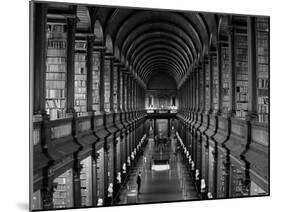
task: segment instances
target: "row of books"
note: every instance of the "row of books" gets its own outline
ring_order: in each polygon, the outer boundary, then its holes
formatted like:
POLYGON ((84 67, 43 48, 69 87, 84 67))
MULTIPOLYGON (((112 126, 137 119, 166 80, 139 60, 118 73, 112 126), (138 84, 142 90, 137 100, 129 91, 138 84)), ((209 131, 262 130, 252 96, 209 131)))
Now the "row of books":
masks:
POLYGON ((268 64, 258 64, 257 68, 258 72, 258 73, 263 72, 267 72, 267 76, 268 76, 269 66, 268 64))
POLYGON ((65 81, 60 80, 62 81, 56 80, 58 81, 53 80, 51 81, 46 81, 46 88, 49 89, 64 89, 66 85, 65 86, 65 81))
POLYGON ((259 106, 258 104, 258 113, 261 114, 268 114, 269 112, 269 106, 268 105, 264 105, 260 104, 259 106))
POLYGON ((75 56, 75 62, 86 62, 86 54, 78 53, 76 53, 75 56))
POLYGON ((247 93, 237 93, 236 98, 237 96, 236 100, 238 101, 242 101, 243 102, 248 101, 248 98, 247 93))
POLYGON ((269 104, 269 97, 267 96, 259 96, 258 99, 258 104, 267 105, 269 104))
POLYGON ((40 132, 40 128, 36 128, 38 129, 34 129, 33 132, 33 144, 34 146, 40 143, 40 139, 41 133, 40 132))
POLYGON ((79 99, 75 100, 75 105, 79 105, 78 106, 80 105, 83 106, 87 105, 87 100, 83 99, 77 100, 79 99))
POLYGON ((49 32, 63 33, 66 32, 66 28, 67 26, 62 24, 58 25, 60 24, 49 24, 47 30, 49 32))
POLYGON ((86 106, 78 105, 79 106, 74 106, 74 110, 77 112, 87 112, 87 107, 86 106))
POLYGON ((269 56, 265 55, 258 55, 257 58, 257 62, 263 64, 268 64, 269 62, 269 56))
POLYGON ((75 87, 85 87, 85 89, 87 85, 85 80, 75 80, 74 84, 75 82, 75 87))
POLYGON ((66 62, 66 57, 60 56, 62 57, 47 57, 47 60, 46 61, 48 65, 51 64, 65 64, 66 62))
POLYGON ((242 110, 238 111, 237 109, 236 113, 236 117, 241 118, 245 118, 247 113, 247 111, 242 110))
POLYGON ((61 98, 65 98, 65 90, 63 89, 46 89, 46 97, 47 99, 56 98, 60 99, 61 98))
POLYGON ((268 56, 268 49, 263 47, 258 47, 257 52, 258 55, 264 55, 268 56))
POLYGON ((237 72, 238 71, 240 72, 236 73, 236 82, 243 81, 247 82, 248 78, 248 76, 247 72, 240 70, 237 68, 237 72))
MULTIPOLYGON (((237 81, 236 84, 237 86, 241 86, 248 87, 248 81, 237 81)), ((246 90, 245 92, 247 92, 246 90)))
POLYGON ((223 82, 222 88, 227 89, 229 89, 229 82, 223 82))
POLYGON ((269 114, 263 114, 265 113, 261 114, 258 114, 258 121, 261 122, 268 122, 269 118, 269 114))
POLYGON ((75 99, 85 99, 85 101, 87 97, 85 93, 80 93, 78 94, 79 93, 75 94, 75 99))
POLYGON ((86 91, 86 87, 76 87, 74 88, 75 94, 86 94, 87 90, 86 91))
POLYGON ((87 41, 75 41, 75 49, 78 50, 85 50, 86 52, 87 46, 87 41))
POLYGON ((236 92, 239 93, 247 93, 248 91, 248 87, 246 86, 240 86, 236 87, 236 92))
POLYGON ((65 106, 66 100, 64 99, 54 99, 52 100, 46 100, 46 107, 49 108, 55 108, 53 109, 58 108, 65 108, 65 106))
POLYGON ((268 89, 269 84, 268 83, 268 79, 267 79, 262 78, 258 79, 258 88, 261 89, 268 89))
POLYGON ((248 108, 248 107, 247 103, 237 103, 236 105, 236 109, 239 110, 247 110, 248 108))
POLYGON ((46 80, 66 80, 65 73, 59 73, 61 72, 57 73, 46 73, 46 80))
POLYGON ((268 18, 258 17, 257 20, 256 24, 256 28, 259 30, 269 31, 268 26, 269 19, 268 18))
POLYGON ((56 119, 63 118, 66 116, 66 112, 65 109, 60 109, 54 108, 56 109, 50 108, 46 108, 47 115, 48 114, 50 115, 50 119, 52 120, 56 119))
POLYGON ((60 49, 66 49, 67 45, 65 44, 67 44, 66 40, 62 39, 60 40, 56 39, 52 40, 54 39, 49 39, 47 43, 47 47, 50 48, 57 49, 55 50, 60 49))
POLYGON ((75 80, 87 80, 87 75, 83 74, 76 74, 75 76, 75 80))
POLYGON ((65 73, 66 71, 66 65, 65 63, 59 64, 53 64, 49 63, 47 66, 46 72, 62 73, 65 73))

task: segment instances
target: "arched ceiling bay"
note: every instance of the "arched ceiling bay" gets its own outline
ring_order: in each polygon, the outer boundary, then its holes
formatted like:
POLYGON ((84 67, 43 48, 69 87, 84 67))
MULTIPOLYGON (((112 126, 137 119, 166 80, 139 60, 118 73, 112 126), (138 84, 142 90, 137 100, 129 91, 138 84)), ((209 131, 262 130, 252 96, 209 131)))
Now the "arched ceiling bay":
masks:
POLYGON ((124 66, 128 68, 130 72, 134 72, 142 79, 144 83, 148 83, 151 77, 160 71, 169 74, 178 84, 184 76, 189 73, 199 59, 198 56, 204 56, 205 52, 217 36, 217 22, 215 14, 210 13, 190 12, 177 12, 161 10, 133 9, 127 8, 97 7, 95 9, 94 19, 100 21, 104 32, 104 38, 108 35, 112 38, 114 57, 120 59, 124 66))

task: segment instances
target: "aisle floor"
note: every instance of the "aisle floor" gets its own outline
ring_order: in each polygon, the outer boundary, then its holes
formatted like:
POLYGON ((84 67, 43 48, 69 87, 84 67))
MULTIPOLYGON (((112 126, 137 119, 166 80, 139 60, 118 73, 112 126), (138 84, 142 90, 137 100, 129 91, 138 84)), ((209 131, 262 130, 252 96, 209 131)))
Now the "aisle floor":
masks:
POLYGON ((130 173, 126 185, 121 188, 120 195, 120 201, 114 204, 131 204, 138 203, 163 202, 181 200, 192 200, 199 199, 200 197, 192 180, 188 169, 184 166, 181 154, 176 151, 176 140, 173 140, 166 144, 157 144, 153 141, 149 141, 145 148, 143 156, 139 158, 138 163, 130 173), (153 159, 154 160, 165 160, 169 160, 170 168, 169 170, 157 171, 151 169, 153 159), (141 171, 141 190, 140 194, 137 194, 137 186, 136 181, 139 171, 141 171))

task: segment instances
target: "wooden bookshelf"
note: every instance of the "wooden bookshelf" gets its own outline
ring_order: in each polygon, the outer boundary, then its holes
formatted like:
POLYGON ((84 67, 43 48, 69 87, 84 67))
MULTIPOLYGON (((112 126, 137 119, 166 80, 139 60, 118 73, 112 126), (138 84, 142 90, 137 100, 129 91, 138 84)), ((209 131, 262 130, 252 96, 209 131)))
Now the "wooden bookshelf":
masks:
POLYGON ((117 91, 118 75, 118 68, 116 67, 114 67, 113 72, 113 107, 114 111, 117 111, 117 91))
POLYGON ((256 31, 257 53, 257 96, 258 100, 257 103, 258 120, 261 122, 268 122, 269 114, 269 76, 269 23, 269 19, 265 17, 257 17, 256 22, 256 31))
POLYGON ((125 107, 124 109, 127 109, 127 84, 126 75, 123 79, 125 80, 123 80, 124 92, 124 101, 123 99, 125 107))
POLYGON ((87 45, 87 41, 83 40, 76 40, 75 43, 75 89, 74 100, 74 104, 75 112, 76 110, 78 116, 80 116, 86 113, 87 111, 87 76, 86 57, 87 45))
POLYGON ((100 52, 96 51, 94 51, 93 54, 93 62, 92 79, 92 109, 96 111, 100 111, 100 99, 99 95, 100 85, 100 56, 101 58, 100 52))
POLYGON ((222 75, 222 111, 223 113, 227 113, 230 109, 230 68, 229 64, 230 60, 229 53, 229 47, 221 47, 221 51, 222 75))
POLYGON ((213 77, 213 88, 212 86, 213 92, 213 108, 216 112, 218 109, 218 70, 217 59, 217 55, 213 55, 212 58, 213 77))
POLYGON ((102 201, 105 201, 104 196, 104 182, 105 178, 104 173, 104 149, 102 148, 97 151, 98 156, 97 161, 97 168, 96 166, 97 174, 97 199, 100 198, 104 200, 102 201))
POLYGON ((231 176, 232 174, 232 197, 236 197, 245 196, 249 195, 249 191, 247 191, 247 190, 244 183, 245 179, 244 175, 242 171, 233 166, 232 165, 231 172, 232 170, 231 176))
POLYGON ((53 181, 56 186, 55 186, 53 194, 53 202, 54 208, 64 208, 73 207, 73 176, 72 169, 70 169, 66 171, 66 172, 54 179, 54 181, 53 181))
POLYGON ((235 91, 236 97, 236 117, 238 118, 245 119, 248 109, 248 57, 247 38, 247 34, 243 33, 236 32, 234 33, 235 45, 235 63, 236 83, 236 87, 235 91))
POLYGON ((81 193, 81 205, 82 207, 87 206, 91 206, 92 204, 92 194, 91 196, 92 190, 92 182, 91 178, 92 178, 91 160, 92 160, 90 155, 89 157, 88 157, 80 162, 80 164, 82 167, 81 171, 80 172, 81 193))
POLYGON ((111 61, 109 60, 105 60, 104 63, 104 109, 106 112, 110 112, 110 77, 111 61))
POLYGON ((207 64, 206 62, 205 69, 205 73, 206 71, 205 77, 206 75, 205 84, 205 88, 206 89, 205 93, 206 91, 205 96, 205 110, 208 111, 210 110, 210 66, 209 61, 207 64))
POLYGON ((46 97, 45 95, 46 111, 49 115, 52 120, 65 117, 66 113, 66 64, 67 56, 66 52, 67 40, 66 25, 62 24, 55 24, 47 23, 47 47, 46 70, 46 97))
POLYGON ((120 72, 120 109, 123 109, 123 75, 121 71, 120 72))
POLYGON ((204 101, 203 90, 204 90, 203 83, 203 75, 204 77, 203 72, 203 68, 200 68, 199 73, 200 77, 199 80, 200 78, 199 87, 200 85, 199 90, 200 94, 199 96, 200 100, 199 98, 200 104, 199 102, 200 108, 202 108, 204 107, 203 103, 204 101))

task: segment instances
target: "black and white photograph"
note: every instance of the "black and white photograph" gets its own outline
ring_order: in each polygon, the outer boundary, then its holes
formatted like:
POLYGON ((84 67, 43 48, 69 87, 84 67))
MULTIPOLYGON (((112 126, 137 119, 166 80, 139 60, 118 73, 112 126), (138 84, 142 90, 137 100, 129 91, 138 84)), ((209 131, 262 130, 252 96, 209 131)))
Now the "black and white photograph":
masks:
POLYGON ((270 195, 269 153, 270 97, 270 17, 264 14, 256 15, 202 11, 142 8, 77 3, 29 1, 30 21, 30 112, 30 211, 133 205, 189 201, 199 201, 222 199, 234 199, 244 197, 266 197, 270 195))

